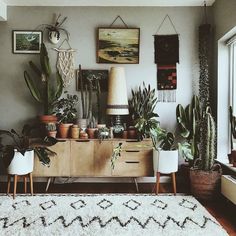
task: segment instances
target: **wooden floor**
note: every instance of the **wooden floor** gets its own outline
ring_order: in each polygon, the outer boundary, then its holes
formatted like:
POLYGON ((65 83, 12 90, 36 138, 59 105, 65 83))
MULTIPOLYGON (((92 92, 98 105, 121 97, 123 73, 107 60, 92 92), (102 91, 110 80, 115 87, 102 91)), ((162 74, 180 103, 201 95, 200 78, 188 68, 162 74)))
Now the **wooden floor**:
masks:
MULTIPOLYGON (((135 185, 130 183, 95 183, 68 183, 66 184, 54 184, 49 187, 48 193, 137 193, 136 190, 135 185)), ((206 208, 217 220, 226 230, 230 236, 236 236, 236 206, 231 203, 222 197, 220 197, 213 202, 201 202, 206 208)), ((153 188, 153 184, 144 183, 146 184, 139 184, 139 193, 151 193, 153 188)), ((34 183, 34 193, 44 193, 45 191, 46 183, 34 183)), ((163 193, 170 192, 171 188, 169 184, 162 184, 160 190, 163 193)), ((17 193, 23 193, 24 187, 22 183, 18 183, 17 193)), ((6 183, 1 183, 0 192, 6 192, 6 183)), ((181 186, 177 186, 178 192, 183 192, 187 193, 186 188, 181 188, 181 186)))

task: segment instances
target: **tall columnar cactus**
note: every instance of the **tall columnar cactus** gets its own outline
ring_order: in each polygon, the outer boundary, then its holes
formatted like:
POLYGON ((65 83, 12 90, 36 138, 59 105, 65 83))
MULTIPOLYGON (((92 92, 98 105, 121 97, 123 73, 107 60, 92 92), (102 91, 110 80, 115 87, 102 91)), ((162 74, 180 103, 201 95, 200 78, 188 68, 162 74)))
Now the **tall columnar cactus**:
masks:
POLYGON ((61 77, 58 71, 57 70, 56 76, 56 80, 54 81, 51 76, 51 69, 47 50, 44 44, 41 45, 40 56, 40 62, 41 68, 38 68, 31 60, 29 63, 30 66, 35 73, 35 74, 40 78, 36 80, 36 78, 32 79, 30 75, 27 71, 24 71, 24 75, 25 81, 29 89, 31 94, 36 101, 42 104, 43 104, 44 112, 45 115, 51 114, 52 110, 52 105, 54 101, 55 101, 61 96, 63 88, 63 82, 61 77))
POLYGON ((176 111, 176 117, 181 136, 186 139, 191 146, 191 152, 194 159, 197 159, 199 155, 198 145, 199 141, 199 127, 201 116, 201 110, 198 97, 197 96, 193 96, 191 103, 184 109, 182 105, 180 104, 177 106, 176 111))
POLYGON ((206 171, 210 171, 213 167, 215 161, 216 155, 216 129, 215 122, 211 114, 210 108, 208 106, 202 120, 203 125, 201 127, 205 134, 206 135, 202 136, 201 144, 202 142, 201 162, 201 169, 206 171))

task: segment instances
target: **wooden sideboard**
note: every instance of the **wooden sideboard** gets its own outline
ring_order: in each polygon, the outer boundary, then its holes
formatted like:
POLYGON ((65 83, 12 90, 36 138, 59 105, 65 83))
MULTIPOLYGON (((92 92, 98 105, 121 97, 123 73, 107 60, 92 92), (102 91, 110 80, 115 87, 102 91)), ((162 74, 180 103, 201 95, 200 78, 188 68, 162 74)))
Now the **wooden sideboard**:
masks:
POLYGON ((45 167, 39 162, 36 156, 35 161, 33 176, 37 177, 135 177, 154 176, 152 146, 151 140, 144 140, 140 142, 121 139, 111 139, 100 141, 95 139, 91 140, 59 139, 57 144, 49 148, 56 152, 57 156, 51 158, 51 163, 50 167, 45 167), (111 167, 111 157, 114 147, 118 146, 119 143, 122 143, 122 149, 121 156, 116 161, 114 171, 111 167))

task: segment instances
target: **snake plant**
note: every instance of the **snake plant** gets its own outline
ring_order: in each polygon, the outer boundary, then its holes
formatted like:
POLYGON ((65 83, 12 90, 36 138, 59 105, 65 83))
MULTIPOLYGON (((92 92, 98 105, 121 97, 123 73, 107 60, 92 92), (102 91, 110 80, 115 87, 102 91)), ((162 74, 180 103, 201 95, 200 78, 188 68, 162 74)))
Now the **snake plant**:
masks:
POLYGON ((143 89, 140 85, 137 90, 131 90, 132 97, 129 100, 129 109, 131 116, 131 117, 138 132, 138 135, 139 139, 143 139, 145 137, 150 136, 150 130, 158 126, 159 122, 154 118, 159 117, 157 113, 154 112, 157 103, 157 99, 155 96, 155 89, 151 89, 150 85, 149 84, 146 88, 145 83, 143 83, 143 89))
POLYGON ((56 73, 56 79, 54 80, 51 76, 51 69, 47 50, 44 44, 42 43, 40 51, 40 62, 41 68, 38 68, 34 62, 30 60, 29 64, 31 68, 34 71, 35 75, 33 78, 28 72, 29 71, 24 71, 24 75, 25 81, 29 89, 31 94, 36 101, 42 104, 43 104, 44 112, 45 115, 51 114, 52 110, 52 104, 61 96, 63 88, 63 82, 61 77, 58 71, 56 73))

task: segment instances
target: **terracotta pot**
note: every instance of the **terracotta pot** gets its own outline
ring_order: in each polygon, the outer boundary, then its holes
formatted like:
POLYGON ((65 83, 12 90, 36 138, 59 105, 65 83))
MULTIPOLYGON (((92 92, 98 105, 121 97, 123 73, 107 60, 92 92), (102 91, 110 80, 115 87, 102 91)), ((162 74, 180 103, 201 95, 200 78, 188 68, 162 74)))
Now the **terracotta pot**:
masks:
POLYGON ((216 194, 220 192, 220 188, 221 170, 209 171, 198 170, 190 169, 190 177, 191 191, 194 196, 199 199, 204 200, 212 200, 216 195, 216 194))
POLYGON ((57 131, 48 131, 48 136, 51 137, 56 138, 57 131))
POLYGON ((95 137, 95 133, 97 129, 95 128, 88 128, 87 131, 88 135, 90 139, 94 139, 95 137))
POLYGON ((23 156, 20 152, 16 151, 15 152, 14 156, 10 164, 7 169, 8 174, 15 175, 25 175, 30 173, 33 172, 34 162, 34 152, 33 150, 29 150, 28 152, 27 150, 23 156))
POLYGON ((59 123, 59 134, 61 138, 68 138, 69 137, 70 127, 73 125, 71 124, 65 124, 61 123, 60 125, 59 123))
POLYGON ((228 153, 229 163, 234 165, 232 166, 235 167, 236 167, 236 150, 231 150, 231 152, 229 155, 228 153))
POLYGON ((71 138, 76 139, 80 138, 79 137, 79 129, 78 125, 72 125, 71 130, 71 138))
POLYGON ((85 131, 81 130, 83 131, 80 131, 80 139, 88 139, 88 135, 85 131))
POLYGON ((41 123, 56 123, 57 121, 57 117, 54 115, 43 115, 39 116, 39 119, 41 123))
POLYGON ((128 131, 128 138, 131 139, 136 139, 137 137, 137 132, 135 128, 133 127, 131 128, 129 128, 128 131))

